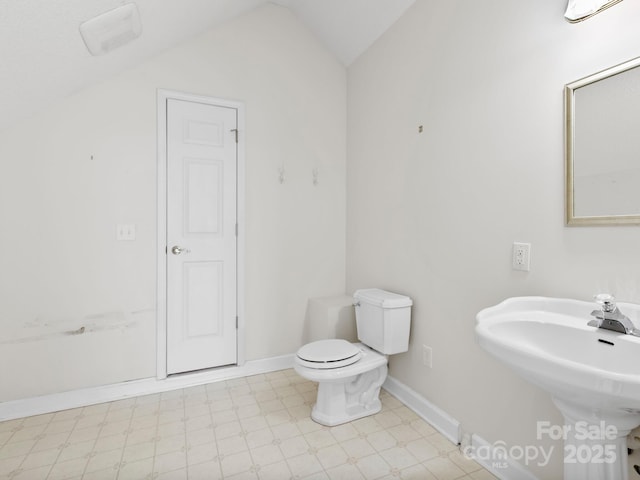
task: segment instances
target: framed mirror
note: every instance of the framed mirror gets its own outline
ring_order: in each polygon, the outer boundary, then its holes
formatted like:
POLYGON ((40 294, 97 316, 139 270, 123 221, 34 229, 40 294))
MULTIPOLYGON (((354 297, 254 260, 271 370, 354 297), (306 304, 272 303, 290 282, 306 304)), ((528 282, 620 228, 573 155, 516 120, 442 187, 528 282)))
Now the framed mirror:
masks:
POLYGON ((640 67, 640 57, 568 84, 565 89, 566 209, 566 225, 593 225, 640 224, 640 67))

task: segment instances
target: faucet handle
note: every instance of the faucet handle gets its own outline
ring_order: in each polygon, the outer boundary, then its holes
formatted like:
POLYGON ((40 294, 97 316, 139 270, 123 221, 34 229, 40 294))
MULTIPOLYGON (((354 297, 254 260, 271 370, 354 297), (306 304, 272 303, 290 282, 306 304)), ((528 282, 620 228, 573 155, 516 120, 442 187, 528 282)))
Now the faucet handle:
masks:
POLYGON ((614 295, 603 293, 593 296, 597 304, 600 305, 603 312, 613 312, 616 308, 616 303, 614 295))

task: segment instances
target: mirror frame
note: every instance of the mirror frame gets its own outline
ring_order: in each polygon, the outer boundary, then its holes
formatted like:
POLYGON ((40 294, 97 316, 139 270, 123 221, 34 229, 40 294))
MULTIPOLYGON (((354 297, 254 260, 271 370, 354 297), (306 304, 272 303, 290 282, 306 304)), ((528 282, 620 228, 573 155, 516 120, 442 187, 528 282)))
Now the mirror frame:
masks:
POLYGON ((574 183, 574 133, 575 123, 574 119, 575 113, 575 91, 580 88, 640 66, 640 57, 634 59, 593 74, 565 85, 564 91, 565 103, 565 143, 566 213, 566 226, 619 225, 640 225, 640 212, 622 215, 598 216, 575 216, 574 183))

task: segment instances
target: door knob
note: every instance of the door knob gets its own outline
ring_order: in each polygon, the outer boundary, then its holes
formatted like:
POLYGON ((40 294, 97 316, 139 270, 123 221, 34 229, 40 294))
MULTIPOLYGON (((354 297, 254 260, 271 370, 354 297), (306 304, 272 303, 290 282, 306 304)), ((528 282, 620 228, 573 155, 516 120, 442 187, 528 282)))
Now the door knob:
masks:
POLYGON ((189 249, 179 246, 176 245, 171 248, 171 252, 175 255, 179 255, 182 253, 189 253, 190 251, 189 249))

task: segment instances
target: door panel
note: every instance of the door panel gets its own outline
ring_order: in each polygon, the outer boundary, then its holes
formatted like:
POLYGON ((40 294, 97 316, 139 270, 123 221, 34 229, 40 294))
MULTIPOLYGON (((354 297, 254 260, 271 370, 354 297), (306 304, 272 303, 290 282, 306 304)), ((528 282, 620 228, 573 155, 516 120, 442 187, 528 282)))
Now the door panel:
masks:
POLYGON ((237 126, 237 109, 173 99, 167 99, 167 373, 171 374, 237 363, 236 236, 237 147, 234 130, 237 126))

